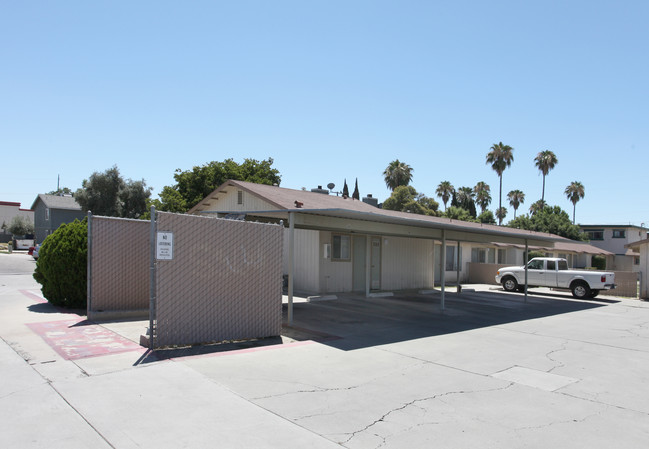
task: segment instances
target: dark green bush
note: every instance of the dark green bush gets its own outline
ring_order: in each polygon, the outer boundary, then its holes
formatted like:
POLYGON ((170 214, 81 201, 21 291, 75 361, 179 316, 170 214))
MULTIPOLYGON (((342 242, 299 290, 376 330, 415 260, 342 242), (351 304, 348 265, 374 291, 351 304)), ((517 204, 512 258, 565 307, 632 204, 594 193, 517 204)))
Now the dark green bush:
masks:
POLYGON ((597 255, 593 255, 591 263, 593 268, 599 270, 605 270, 606 268, 606 258, 603 256, 597 255))
POLYGON ((39 256, 33 278, 42 285, 42 293, 47 300, 54 305, 70 308, 86 308, 87 300, 87 217, 82 221, 76 220, 71 223, 63 224, 53 233, 45 239, 40 248, 39 256))

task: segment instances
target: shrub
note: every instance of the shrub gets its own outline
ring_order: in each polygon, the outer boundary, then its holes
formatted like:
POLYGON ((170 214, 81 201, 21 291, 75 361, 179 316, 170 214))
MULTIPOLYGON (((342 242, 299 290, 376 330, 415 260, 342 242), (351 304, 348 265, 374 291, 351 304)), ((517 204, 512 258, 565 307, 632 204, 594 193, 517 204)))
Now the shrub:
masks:
POLYGON ((53 305, 71 308, 86 308, 87 300, 87 217, 82 221, 76 220, 71 223, 63 224, 53 233, 45 239, 40 248, 39 256, 33 278, 42 285, 41 289, 44 296, 53 305))
POLYGON ((592 258, 591 263, 593 268, 597 270, 605 270, 606 268, 606 258, 603 256, 597 255, 593 255, 592 258))

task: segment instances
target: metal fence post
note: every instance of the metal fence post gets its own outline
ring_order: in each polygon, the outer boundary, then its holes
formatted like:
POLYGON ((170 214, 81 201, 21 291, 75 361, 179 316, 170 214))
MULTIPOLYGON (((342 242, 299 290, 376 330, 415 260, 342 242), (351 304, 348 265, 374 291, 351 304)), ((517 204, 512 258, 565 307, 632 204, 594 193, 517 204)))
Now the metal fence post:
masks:
POLYGON ((92 212, 88 210, 87 217, 87 315, 88 319, 92 319, 91 312, 92 314, 92 212))
POLYGON ((150 236, 150 290, 149 313, 149 347, 152 351, 154 348, 154 342, 155 330, 154 326, 155 320, 156 284, 156 274, 155 253, 156 241, 155 243, 156 231, 156 214, 155 207, 151 205, 150 213, 151 217, 150 236))

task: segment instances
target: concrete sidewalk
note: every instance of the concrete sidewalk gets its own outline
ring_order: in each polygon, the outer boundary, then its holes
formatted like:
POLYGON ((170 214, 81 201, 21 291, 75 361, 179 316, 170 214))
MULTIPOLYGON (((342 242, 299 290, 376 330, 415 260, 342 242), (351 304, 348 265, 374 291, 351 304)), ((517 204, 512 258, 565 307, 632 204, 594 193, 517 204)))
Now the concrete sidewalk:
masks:
POLYGON ((83 316, 56 309, 38 299, 38 286, 31 277, 32 263, 26 255, 0 255, 0 447, 70 448, 99 447, 217 447, 221 448, 328 447, 366 448, 441 447, 545 448, 549 447, 644 448, 649 440, 649 346, 649 304, 636 300, 606 297, 593 301, 579 301, 553 291, 530 296, 526 304, 520 294, 507 294, 489 285, 446 295, 446 310, 441 311, 438 292, 377 298, 345 295, 335 300, 296 303, 294 327, 285 329, 285 337, 225 351, 196 350, 153 354, 133 343, 129 335, 141 332, 139 322, 97 324, 85 322, 83 316))

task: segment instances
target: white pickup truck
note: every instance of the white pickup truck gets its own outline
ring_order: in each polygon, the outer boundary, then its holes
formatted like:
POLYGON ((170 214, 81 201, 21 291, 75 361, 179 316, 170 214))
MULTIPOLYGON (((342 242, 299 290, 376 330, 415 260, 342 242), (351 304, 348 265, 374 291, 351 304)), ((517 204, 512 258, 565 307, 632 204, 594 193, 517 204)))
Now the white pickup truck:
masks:
MULTIPOLYGON (((579 299, 596 297, 600 290, 605 290, 615 288, 615 273, 586 270, 570 270, 566 260, 561 258, 533 258, 527 263, 527 287, 547 287, 565 289, 569 289, 574 297, 579 299)), ((512 266, 498 269, 495 279, 501 284, 506 291, 525 291, 525 266, 512 266)))

